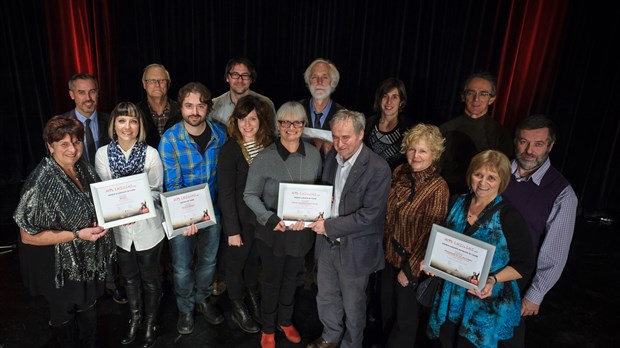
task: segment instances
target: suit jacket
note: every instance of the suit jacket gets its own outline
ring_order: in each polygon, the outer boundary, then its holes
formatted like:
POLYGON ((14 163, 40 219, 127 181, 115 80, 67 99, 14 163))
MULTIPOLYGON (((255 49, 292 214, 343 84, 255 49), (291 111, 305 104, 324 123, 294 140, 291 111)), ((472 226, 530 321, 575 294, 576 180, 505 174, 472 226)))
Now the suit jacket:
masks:
MULTIPOLYGON (((108 113, 100 112, 102 111, 97 110, 98 131, 99 131, 98 137, 99 141, 99 147, 101 147, 109 144, 111 140, 108 134, 108 131, 110 116, 108 113)), ((77 118, 75 111, 75 108, 71 110, 66 112, 60 116, 77 118)), ((94 158, 93 161, 90 165, 94 165, 94 158)), ((85 158, 84 156, 81 158, 85 158)))
MULTIPOLYGON (((328 114, 325 119, 324 123, 322 125, 321 129, 326 130, 331 130, 329 123, 332 118, 336 112, 345 108, 334 101, 333 101, 332 105, 328 114)), ((311 114, 312 114, 310 107, 310 97, 299 101, 303 106, 306 112, 307 117, 308 121, 308 125, 306 127, 310 128, 314 128, 312 122, 312 118, 311 114)))
MULTIPOLYGON (((343 188, 339 205, 339 217, 326 219, 324 224, 327 236, 333 240, 340 238, 340 251, 343 268, 356 277, 366 275, 384 268, 383 237, 387 200, 391 185, 391 171, 386 161, 364 145, 351 170, 343 188)), ((332 150, 327 156, 322 178, 324 184, 333 185, 338 165, 336 158, 336 151, 332 150)), ((315 247, 315 259, 329 254, 331 246, 322 235, 317 235, 315 247)))

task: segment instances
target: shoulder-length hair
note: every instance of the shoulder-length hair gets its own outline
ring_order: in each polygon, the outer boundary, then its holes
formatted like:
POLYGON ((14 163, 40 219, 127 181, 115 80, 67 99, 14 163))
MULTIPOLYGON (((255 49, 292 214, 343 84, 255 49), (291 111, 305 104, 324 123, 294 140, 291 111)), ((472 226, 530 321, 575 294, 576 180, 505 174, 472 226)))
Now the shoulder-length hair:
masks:
POLYGON ((137 137, 137 142, 144 142, 146 138, 145 124, 144 117, 138 108, 134 104, 130 102, 125 101, 117 104, 110 115, 110 119, 108 127, 108 134, 109 138, 117 141, 118 137, 114 128, 116 120, 119 116, 127 116, 135 118, 138 120, 139 127, 139 131, 137 137))
POLYGON ((440 130, 437 126, 429 124, 420 123, 415 126, 404 133, 401 145, 401 153, 405 154, 410 146, 422 140, 426 142, 431 152, 433 164, 437 162, 445 150, 445 139, 442 135, 440 130))
POLYGON ((239 99, 228 122, 227 129, 229 136, 241 142, 244 139, 239 130, 238 123, 239 119, 243 119, 255 109, 259 122, 259 126, 255 140, 258 145, 267 146, 273 142, 274 136, 269 120, 270 107, 267 102, 256 96, 252 95, 248 95, 239 99))
POLYGON ((407 94, 405 85, 400 79, 391 77, 393 78, 388 78, 381 82, 379 86, 376 91, 374 103, 373 108, 374 112, 381 113, 381 103, 384 95, 394 88, 396 88, 398 92, 400 100, 398 109, 400 113, 405 106, 407 102, 407 94))

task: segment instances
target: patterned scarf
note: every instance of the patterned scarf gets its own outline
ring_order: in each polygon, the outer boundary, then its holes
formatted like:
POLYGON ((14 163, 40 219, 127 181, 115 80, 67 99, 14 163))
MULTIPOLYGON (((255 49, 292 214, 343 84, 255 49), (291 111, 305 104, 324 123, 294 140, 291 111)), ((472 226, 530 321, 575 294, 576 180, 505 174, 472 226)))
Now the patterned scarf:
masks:
POLYGON ((145 142, 136 142, 130 151, 131 151, 129 158, 126 160, 124 153, 116 140, 112 140, 108 147, 108 156, 110 168, 112 172, 112 176, 114 179, 128 176, 144 172, 144 168, 147 145, 145 142))

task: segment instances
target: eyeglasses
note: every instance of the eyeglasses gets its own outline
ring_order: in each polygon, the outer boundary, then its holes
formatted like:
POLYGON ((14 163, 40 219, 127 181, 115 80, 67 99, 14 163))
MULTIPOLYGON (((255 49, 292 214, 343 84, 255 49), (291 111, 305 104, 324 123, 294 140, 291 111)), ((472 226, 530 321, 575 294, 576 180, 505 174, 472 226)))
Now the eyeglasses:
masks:
POLYGON ((279 123, 281 127, 285 128, 289 128, 292 124, 294 127, 295 128, 300 128, 305 125, 303 121, 292 121, 282 120, 278 120, 278 124, 279 123))
POLYGON ((233 79, 237 80, 240 78, 245 81, 246 81, 252 78, 251 74, 247 73, 240 74, 236 72, 229 72, 228 75, 233 79))
POLYGON ((489 92, 483 91, 479 92, 472 90, 466 90, 464 93, 465 96, 469 98, 474 98, 477 96, 480 98, 488 98, 492 96, 493 95, 489 92))
POLYGON ((146 79, 145 82, 149 85, 161 85, 166 83, 169 81, 166 79, 146 79))

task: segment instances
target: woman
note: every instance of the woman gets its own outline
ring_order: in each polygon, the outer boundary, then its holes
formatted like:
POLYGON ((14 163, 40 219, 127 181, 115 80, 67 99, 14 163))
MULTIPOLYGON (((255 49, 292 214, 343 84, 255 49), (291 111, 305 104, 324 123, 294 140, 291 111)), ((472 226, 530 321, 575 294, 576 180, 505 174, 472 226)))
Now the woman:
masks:
POLYGON ((222 214, 223 231, 227 236, 227 244, 224 251, 225 259, 225 274, 228 293, 232 303, 232 320, 244 331, 250 333, 257 333, 261 329, 256 321, 260 316, 259 300, 257 284, 258 268, 258 253, 254 237, 256 217, 244 202, 243 197, 249 168, 257 154, 273 142, 273 133, 267 118, 269 105, 256 96, 248 95, 238 100, 227 127, 229 138, 220 151, 218 158, 218 181, 219 185, 218 200, 222 214), (254 319, 249 313, 244 300, 244 291, 247 291, 247 298, 254 319))
POLYGON ((459 232, 472 231, 471 236, 496 247, 486 285, 480 290, 469 290, 448 282, 439 290, 432 309, 429 324, 429 337, 439 338, 443 347, 496 347, 499 340, 505 340, 513 336, 513 327, 518 325, 521 314, 521 300, 517 279, 528 278, 534 266, 534 258, 527 226, 521 216, 501 195, 508 185, 511 173, 509 160, 503 153, 493 150, 486 150, 473 157, 467 171, 467 180, 471 193, 458 196, 449 211, 445 226, 459 232), (496 204, 502 204, 501 209, 492 209, 496 204))
POLYGON ((400 80, 396 78, 389 78, 381 82, 376 92, 374 104, 373 108, 375 113, 367 119, 365 130, 364 143, 388 162, 392 171, 399 165, 406 162, 405 156, 401 151, 401 144, 405 131, 412 125, 401 113, 405 106, 407 101, 406 89, 404 83, 400 80))
POLYGON ((404 133, 401 152, 405 154, 407 161, 396 168, 392 176, 392 187, 388 197, 384 241, 386 266, 381 275, 381 292, 382 314, 384 329, 387 339, 386 347, 414 347, 419 319, 420 305, 416 298, 416 289, 421 271, 419 266, 424 257, 432 225, 443 221, 447 211, 449 196, 447 184, 438 174, 436 165, 444 149, 445 140, 436 126, 421 123, 404 133))
POLYGON ((114 257, 114 240, 112 234, 96 224, 97 220, 89 185, 99 180, 95 171, 85 160, 79 160, 83 153, 84 126, 79 120, 70 117, 54 116, 46 124, 42 134, 50 156, 45 157, 28 177, 21 191, 21 197, 13 217, 20 229, 20 261, 25 284, 33 295, 45 296, 50 308, 50 324, 55 338, 62 347, 86 346, 93 347, 97 345, 96 331, 97 327, 95 303, 103 293, 107 266, 114 257))
POLYGON ((274 335, 277 316, 278 328, 284 332, 288 340, 294 343, 300 342, 301 338, 292 321, 297 274, 301 269, 306 254, 312 246, 315 238, 313 231, 304 228, 304 223, 299 221, 287 227, 284 221, 277 216, 279 183, 295 183, 314 184, 318 182, 322 166, 320 154, 314 146, 310 146, 300 140, 307 121, 307 117, 303 106, 297 102, 287 102, 280 107, 276 116, 280 137, 275 143, 270 145, 257 156, 250 167, 243 199, 256 216, 258 224, 255 232, 263 271, 263 281, 261 290, 262 348, 275 347, 274 335))
MULTIPOLYGON (((145 325, 144 348, 153 347, 156 343, 156 328, 157 316, 162 290, 159 274, 159 265, 165 234, 162 225, 161 212, 156 210, 156 217, 113 228, 117 249, 119 271, 126 281, 126 290, 130 313, 129 327, 127 333, 121 340, 121 344, 128 344, 134 341, 144 319, 145 325), (143 318, 143 306, 145 318, 143 318)), ((146 144, 145 122, 143 116, 134 104, 127 102, 121 102, 112 110, 108 133, 112 140, 109 145, 99 148, 95 157, 96 170, 103 181, 146 172, 154 200, 158 200, 163 184, 163 167, 157 150, 146 144)), ((145 203, 144 208, 148 211, 145 203)))

